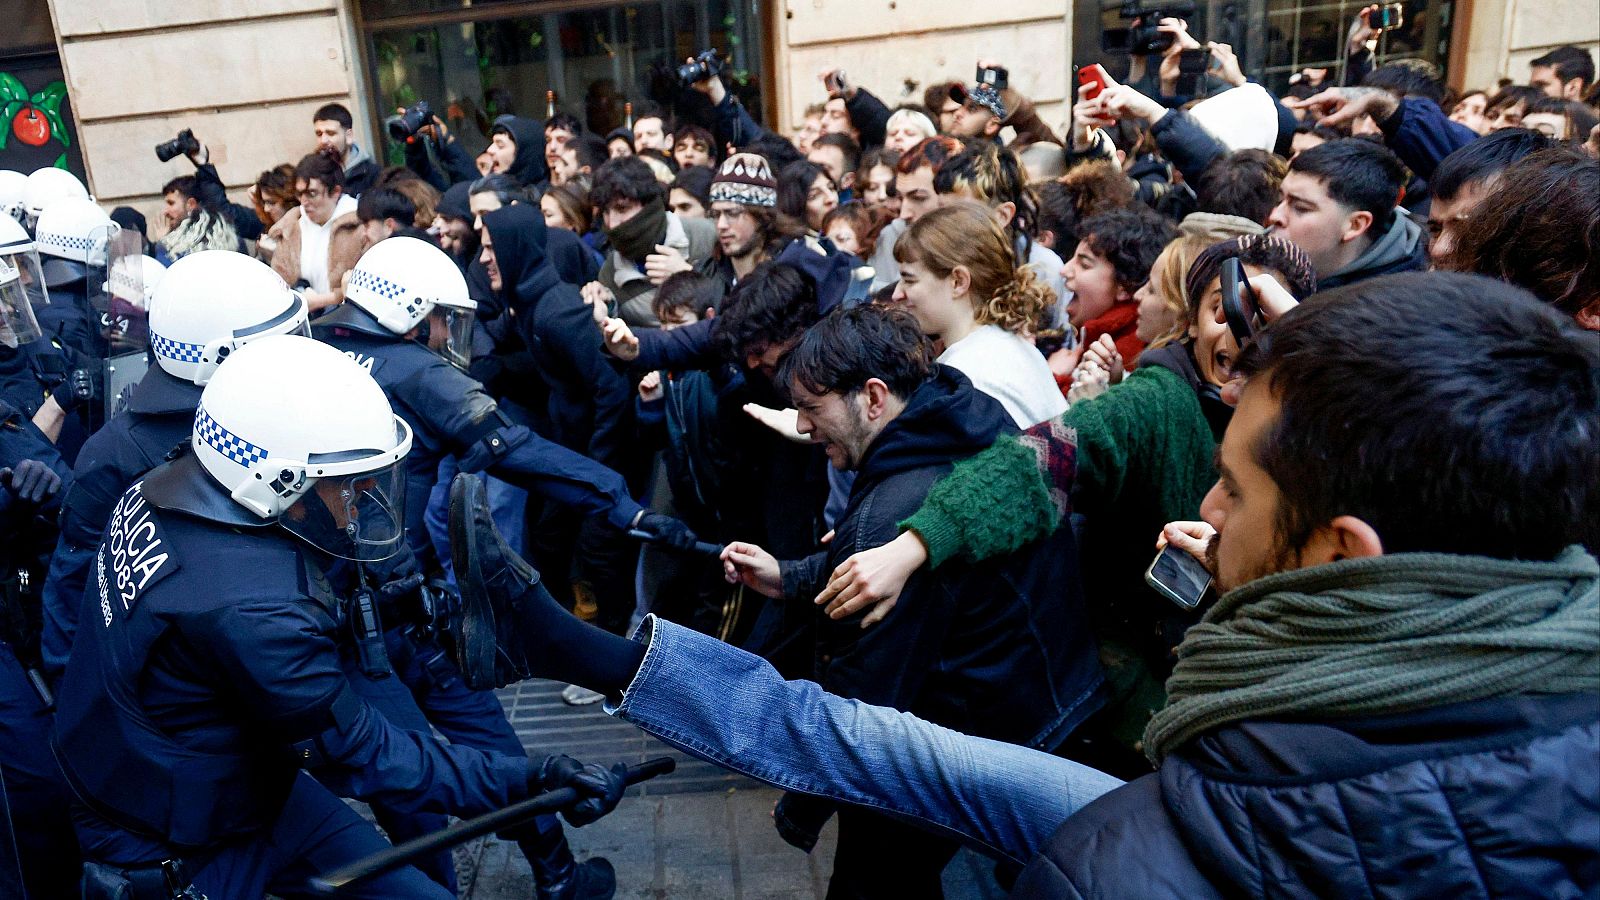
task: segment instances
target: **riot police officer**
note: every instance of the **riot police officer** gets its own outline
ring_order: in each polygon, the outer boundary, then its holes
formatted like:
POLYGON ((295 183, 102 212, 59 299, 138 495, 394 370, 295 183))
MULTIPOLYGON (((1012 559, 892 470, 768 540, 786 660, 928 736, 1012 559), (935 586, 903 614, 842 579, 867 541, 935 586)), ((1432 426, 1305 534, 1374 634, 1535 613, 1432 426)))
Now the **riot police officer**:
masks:
MULTIPOLYGON (((461 272, 441 249, 413 237, 391 237, 371 247, 351 271, 344 305, 313 322, 313 334, 342 350, 371 373, 416 435, 407 473, 408 536, 424 568, 438 568, 421 514, 438 477, 440 460, 454 454, 466 472, 489 471, 508 481, 585 510, 605 512, 618 525, 691 542, 695 539, 678 521, 649 512, 629 497, 622 476, 507 419, 481 385, 463 371, 470 362, 474 308, 461 272)), ((464 679, 426 622, 402 621, 398 610, 384 608, 386 654, 430 722, 453 742, 503 753, 519 752, 521 745, 498 700, 481 683, 494 666, 493 658, 468 663, 469 678, 464 679)), ((517 841, 534 871, 540 898, 610 897, 615 885, 609 863, 599 858, 577 864, 554 817, 542 817, 529 827, 504 835, 517 841)))
POLYGON ((0 400, 0 897, 43 898, 70 896, 76 887, 79 863, 67 809, 69 795, 49 751, 51 694, 39 671, 37 638, 39 593, 62 485, 70 479, 70 471, 54 448, 22 413, 0 400))
MULTIPOLYGON (((187 887, 218 899, 300 894, 303 880, 384 846, 376 830, 301 767, 318 766, 318 779, 338 791, 472 816, 557 786, 574 786, 586 798, 567 817, 580 825, 614 808, 623 787, 621 765, 608 771, 559 756, 538 760, 485 753, 394 727, 353 694, 336 658, 337 605, 329 579, 343 577, 340 560, 375 561, 396 553, 404 539, 404 464, 413 436, 368 374, 341 352, 301 336, 264 337, 234 352, 203 389, 191 434, 192 449, 144 476, 120 497, 96 556, 94 583, 58 699, 56 749, 61 768, 80 803, 73 815, 84 854, 87 897, 171 897, 187 887)), ((446 897, 449 893, 412 868, 386 872, 347 894, 356 897, 446 897)))
POLYGON ((105 211, 89 199, 61 199, 53 202, 40 213, 35 232, 35 240, 50 301, 41 320, 42 328, 66 348, 87 359, 99 359, 105 355, 91 302, 104 290, 111 245, 120 229, 105 211))
POLYGON ((252 341, 272 335, 292 333, 307 334, 308 306, 269 266, 247 255, 216 249, 189 254, 169 268, 149 299, 148 327, 153 362, 128 395, 124 409, 85 442, 75 463, 73 482, 62 503, 61 528, 45 588, 43 650, 45 670, 52 679, 59 678, 70 648, 89 571, 106 522, 119 497, 138 476, 160 464, 169 452, 189 437, 202 389, 228 355, 252 341), (218 302, 224 290, 227 302, 218 302))

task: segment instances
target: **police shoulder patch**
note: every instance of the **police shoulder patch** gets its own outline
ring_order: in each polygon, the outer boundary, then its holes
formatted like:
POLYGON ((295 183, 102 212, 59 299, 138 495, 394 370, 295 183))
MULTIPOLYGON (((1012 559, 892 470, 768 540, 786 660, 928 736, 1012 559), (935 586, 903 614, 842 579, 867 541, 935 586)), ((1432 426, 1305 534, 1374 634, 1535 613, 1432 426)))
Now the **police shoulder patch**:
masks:
POLYGON ((179 567, 157 516, 142 494, 142 481, 125 491, 113 510, 96 557, 97 584, 103 623, 108 628, 117 616, 128 613, 150 587, 175 571, 179 567))

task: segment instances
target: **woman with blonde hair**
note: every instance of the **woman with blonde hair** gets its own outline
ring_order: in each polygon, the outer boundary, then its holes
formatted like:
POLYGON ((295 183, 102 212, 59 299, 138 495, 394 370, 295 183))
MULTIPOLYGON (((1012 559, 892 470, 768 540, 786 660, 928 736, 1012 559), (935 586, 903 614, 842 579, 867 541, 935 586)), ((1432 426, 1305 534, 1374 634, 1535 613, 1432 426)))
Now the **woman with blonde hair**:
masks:
POLYGON ((998 400, 1022 429, 1061 414, 1067 406, 1047 365, 1030 338, 1055 301, 1055 295, 1030 267, 1019 267, 1012 241, 988 207, 972 201, 947 201, 945 206, 921 216, 897 241, 893 252, 902 276, 893 298, 914 315, 924 333, 940 341, 944 349, 937 361, 963 372, 977 388, 998 400))
POLYGON ((1195 259, 1207 248, 1224 240, 1261 234, 1264 230, 1254 222, 1234 216, 1197 213, 1189 215, 1179 227, 1179 237, 1168 244, 1152 265, 1148 281, 1135 292, 1134 299, 1138 304, 1137 337, 1150 351, 1187 336, 1190 301, 1185 289, 1185 278, 1195 259))

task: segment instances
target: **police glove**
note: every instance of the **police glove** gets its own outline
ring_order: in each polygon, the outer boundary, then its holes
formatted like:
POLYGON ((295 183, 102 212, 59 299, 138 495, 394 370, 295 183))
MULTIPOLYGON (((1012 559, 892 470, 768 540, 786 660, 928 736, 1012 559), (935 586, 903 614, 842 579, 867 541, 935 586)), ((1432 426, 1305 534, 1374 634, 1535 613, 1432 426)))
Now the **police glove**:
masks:
POLYGON ((594 822, 614 809, 618 804, 626 787, 625 777, 626 767, 619 762, 608 770, 596 764, 584 764, 566 755, 551 755, 533 764, 529 782, 530 791, 536 793, 546 792, 565 787, 573 787, 581 797, 578 802, 562 811, 562 815, 572 826, 579 827, 594 822))
POLYGON ((646 510, 640 516, 630 533, 643 540, 680 551, 693 552, 698 542, 697 536, 680 520, 664 514, 646 510))
POLYGON ((42 503, 57 493, 62 484, 62 478, 46 464, 37 460, 25 459, 17 463, 15 467, 0 468, 0 482, 20 500, 34 504, 42 503))
POLYGON ((68 371, 63 382, 52 390, 50 395, 65 412, 70 413, 95 397, 94 380, 90 372, 80 367, 68 371))

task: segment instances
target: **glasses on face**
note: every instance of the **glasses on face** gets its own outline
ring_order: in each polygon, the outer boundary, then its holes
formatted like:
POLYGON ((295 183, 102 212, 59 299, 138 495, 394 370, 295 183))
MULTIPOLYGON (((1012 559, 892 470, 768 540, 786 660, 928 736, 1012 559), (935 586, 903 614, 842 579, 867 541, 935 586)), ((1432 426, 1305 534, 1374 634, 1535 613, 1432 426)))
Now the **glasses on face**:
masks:
POLYGON ((718 222, 725 220, 731 222, 735 222, 748 215, 748 211, 742 207, 725 209, 712 209, 710 214, 713 221, 718 222))

